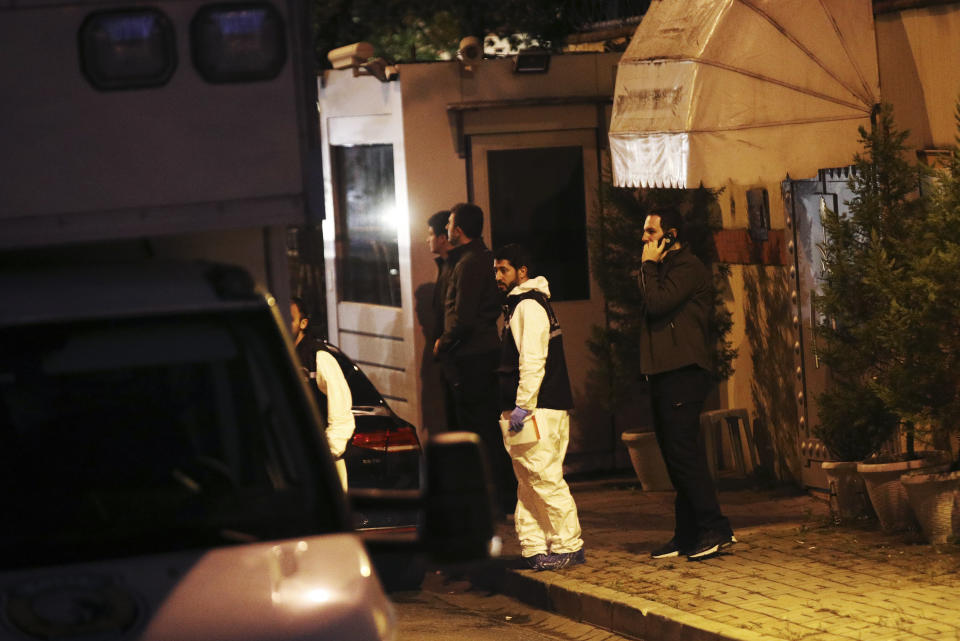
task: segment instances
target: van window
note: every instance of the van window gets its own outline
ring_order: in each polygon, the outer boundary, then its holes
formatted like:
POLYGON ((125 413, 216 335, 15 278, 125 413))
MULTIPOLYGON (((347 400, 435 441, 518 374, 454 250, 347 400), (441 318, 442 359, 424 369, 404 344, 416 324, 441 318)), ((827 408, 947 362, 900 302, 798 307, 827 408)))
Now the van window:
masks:
POLYGON ((289 389, 296 383, 292 369, 272 360, 284 345, 266 345, 267 330, 217 317, 185 317, 102 323, 85 323, 0 330, 0 475, 5 487, 0 503, 6 525, 0 531, 4 566, 76 561, 306 535, 336 529, 337 510, 312 474, 311 449, 324 443, 306 433, 289 389), (277 375, 291 369, 287 382, 277 375))

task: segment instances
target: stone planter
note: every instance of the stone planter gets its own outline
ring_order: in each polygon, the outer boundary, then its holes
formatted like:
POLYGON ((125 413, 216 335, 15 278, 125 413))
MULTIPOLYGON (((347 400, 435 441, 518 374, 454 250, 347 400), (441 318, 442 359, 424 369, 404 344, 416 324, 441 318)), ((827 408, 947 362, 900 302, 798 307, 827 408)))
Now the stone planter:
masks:
POLYGON ((905 488, 909 504, 919 523, 926 540, 933 544, 942 544, 955 540, 960 534, 960 471, 933 473, 912 472, 901 476, 901 482, 905 488))
POLYGON ((858 462, 824 462, 821 466, 825 473, 828 483, 830 492, 829 501, 831 514, 836 521, 847 521, 870 518, 874 515, 863 478, 857 470, 858 462))
POLYGON ((668 491, 674 489, 666 469, 654 431, 625 430, 621 437, 628 450, 632 465, 642 486, 645 491, 668 491))
POLYGON ((907 461, 900 461, 889 463, 857 463, 857 470, 863 478, 870 500, 883 530, 889 532, 903 531, 916 525, 916 520, 907 500, 906 491, 899 478, 907 472, 923 470, 930 473, 946 471, 949 466, 949 459, 945 452, 917 452, 919 458, 907 461))

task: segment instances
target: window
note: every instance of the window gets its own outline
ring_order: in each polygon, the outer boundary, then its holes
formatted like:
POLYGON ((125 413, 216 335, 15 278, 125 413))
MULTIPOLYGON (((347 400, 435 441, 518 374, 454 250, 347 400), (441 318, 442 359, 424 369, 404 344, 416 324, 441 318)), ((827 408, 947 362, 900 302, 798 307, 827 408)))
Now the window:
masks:
POLYGON ((399 255, 397 237, 397 219, 394 180, 393 147, 387 143, 374 145, 332 146, 338 206, 340 240, 338 242, 340 298, 345 301, 400 307, 399 255))
POLYGON ((98 90, 113 90, 132 89, 162 86, 170 79, 177 65, 176 49, 172 24, 165 14, 155 9, 129 9, 97 12, 87 17, 80 28, 79 41, 81 68, 88 81, 98 90))
POLYGON ((0 537, 0 557, 6 567, 52 562, 72 562, 328 532, 335 526, 335 506, 326 503, 312 474, 297 406, 288 381, 278 379, 277 372, 289 372, 275 328, 249 315, 176 316, 0 330, 0 482, 19 489, 0 498, 6 525, 0 537))
POLYGON ((583 151, 580 146, 502 150, 493 150, 487 153, 490 196, 491 239, 494 248, 510 243, 521 243, 531 253, 537 270, 548 279, 553 301, 584 300, 590 297, 584 180, 583 151))
POLYGON ((286 48, 283 19, 275 8, 267 3, 209 4, 198 11, 191 25, 191 41, 194 64, 201 76, 210 83, 244 82, 268 80, 277 76, 283 67, 286 57, 286 48))

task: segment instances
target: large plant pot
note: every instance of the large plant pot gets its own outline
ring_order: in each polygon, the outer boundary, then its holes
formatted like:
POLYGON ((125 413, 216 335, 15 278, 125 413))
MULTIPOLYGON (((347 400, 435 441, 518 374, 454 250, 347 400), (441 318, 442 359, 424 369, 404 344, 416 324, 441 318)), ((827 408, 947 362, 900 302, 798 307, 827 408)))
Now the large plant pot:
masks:
POLYGON ((870 500, 883 530, 889 532, 902 531, 918 525, 907 499, 906 491, 900 479, 906 472, 923 470, 931 473, 946 471, 949 466, 949 458, 945 452, 918 452, 918 459, 888 463, 858 463, 857 470, 863 478, 870 500))
POLYGON ((645 491, 668 491, 674 489, 669 477, 655 434, 649 431, 627 430, 622 433, 621 437, 628 450, 632 465, 642 486, 645 491))
POLYGON ((960 536, 960 471, 929 473, 911 472, 901 476, 901 482, 905 488, 909 504, 919 523, 926 540, 933 544, 943 544, 960 536))
POLYGON ((835 519, 842 521, 848 521, 871 518, 874 514, 863 478, 857 470, 858 462, 824 462, 821 467, 825 473, 828 482, 830 493, 829 501, 831 513, 835 519))

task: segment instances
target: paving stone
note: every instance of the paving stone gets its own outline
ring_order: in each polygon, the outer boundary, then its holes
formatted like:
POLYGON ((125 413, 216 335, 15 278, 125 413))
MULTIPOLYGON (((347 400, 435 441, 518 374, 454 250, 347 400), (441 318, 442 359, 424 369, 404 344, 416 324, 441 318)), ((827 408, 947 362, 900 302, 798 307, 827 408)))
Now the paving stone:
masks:
MULTIPOLYGON (((902 535, 881 533, 874 525, 832 526, 825 504, 809 496, 777 490, 721 490, 719 499, 741 542, 728 553, 694 564, 682 557, 666 560, 650 560, 649 550, 672 537, 672 492, 643 493, 631 479, 612 480, 571 484, 581 518, 589 563, 565 571, 536 573, 529 570, 507 569, 498 586, 534 604, 575 618, 598 622, 613 631, 650 641, 777 641, 883 641, 887 639, 933 641, 960 639, 960 547, 951 546, 935 549, 902 535)), ((520 552, 511 526, 501 527, 505 556, 514 557, 520 552)))

